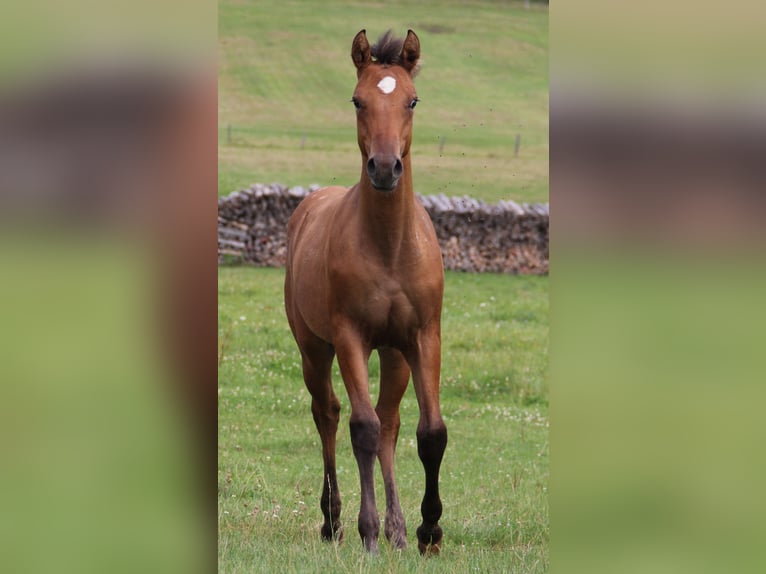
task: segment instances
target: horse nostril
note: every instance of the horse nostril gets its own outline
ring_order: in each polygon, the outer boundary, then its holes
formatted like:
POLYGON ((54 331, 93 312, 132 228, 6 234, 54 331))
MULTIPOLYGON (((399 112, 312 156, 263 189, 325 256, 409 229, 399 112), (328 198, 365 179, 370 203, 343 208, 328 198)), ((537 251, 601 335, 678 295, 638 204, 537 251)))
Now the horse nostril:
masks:
POLYGON ((400 177, 402 173, 403 169, 402 163, 400 159, 397 158, 393 169, 393 173, 396 178, 400 177))
POLYGON ((368 175, 372 175, 374 173, 375 169, 375 162, 373 158, 370 158, 367 163, 366 167, 368 175))

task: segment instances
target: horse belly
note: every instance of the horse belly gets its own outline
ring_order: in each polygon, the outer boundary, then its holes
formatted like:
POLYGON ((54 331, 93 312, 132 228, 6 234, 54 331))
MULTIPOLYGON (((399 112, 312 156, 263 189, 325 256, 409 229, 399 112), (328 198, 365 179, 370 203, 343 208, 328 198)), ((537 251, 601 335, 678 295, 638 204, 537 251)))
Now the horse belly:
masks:
POLYGON ((324 271, 321 258, 309 255, 298 260, 291 271, 293 288, 294 304, 294 311, 313 334, 326 341, 331 342, 331 334, 329 330, 329 309, 327 303, 327 286, 317 278, 324 276, 324 271))

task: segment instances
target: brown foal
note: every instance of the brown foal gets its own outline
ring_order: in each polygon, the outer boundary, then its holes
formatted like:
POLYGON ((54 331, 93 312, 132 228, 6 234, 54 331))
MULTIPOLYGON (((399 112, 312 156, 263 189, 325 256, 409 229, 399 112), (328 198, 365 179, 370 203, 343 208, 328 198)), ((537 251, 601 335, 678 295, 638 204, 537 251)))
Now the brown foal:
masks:
POLYGON ((443 533, 438 523, 442 513, 438 482, 440 466, 447 442, 447 431, 441 415, 439 401, 440 361, 440 325, 443 290, 443 270, 441 254, 431 220, 413 193, 410 150, 414 109, 418 101, 412 79, 420 56, 420 41, 410 29, 404 41, 395 39, 388 33, 371 49, 363 29, 353 40, 351 57, 357 69, 358 82, 352 100, 356 109, 358 140, 362 158, 361 180, 351 188, 327 187, 308 196, 289 219, 285 301, 288 320, 301 353, 304 381, 312 397, 312 413, 322 441, 324 475, 321 508, 325 519, 320 533, 325 540, 341 540, 341 502, 336 475, 335 450, 340 404, 331 384, 331 365, 336 354, 351 406, 350 425, 351 440, 360 475, 361 495, 358 529, 366 550, 378 551, 379 520, 375 500, 373 471, 376 457, 380 461, 386 494, 385 535, 394 547, 406 548, 406 526, 398 498, 394 472, 394 457, 400 424, 399 406, 411 373, 420 413, 417 431, 418 454, 425 469, 425 492, 421 506, 423 522, 417 530, 419 552, 439 554, 443 533), (371 403, 368 380, 368 360, 373 349, 378 351, 381 368, 380 393, 376 407, 371 403))

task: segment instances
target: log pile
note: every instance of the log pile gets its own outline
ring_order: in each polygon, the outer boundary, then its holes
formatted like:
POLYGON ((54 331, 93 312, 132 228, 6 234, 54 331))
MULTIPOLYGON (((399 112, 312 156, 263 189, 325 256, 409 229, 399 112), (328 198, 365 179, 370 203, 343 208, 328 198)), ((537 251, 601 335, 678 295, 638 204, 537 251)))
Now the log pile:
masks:
MULTIPOLYGON (((461 198, 442 195, 417 195, 432 219, 442 251, 445 269, 478 272, 495 272, 519 274, 548 274, 549 204, 518 204, 512 201, 501 201, 495 204, 488 204, 466 196, 461 198)), ((233 260, 263 266, 284 266, 286 253, 286 224, 293 211, 304 197, 321 186, 316 185, 290 188, 279 184, 255 184, 248 189, 237 191, 218 200, 218 245, 219 263, 233 260)))

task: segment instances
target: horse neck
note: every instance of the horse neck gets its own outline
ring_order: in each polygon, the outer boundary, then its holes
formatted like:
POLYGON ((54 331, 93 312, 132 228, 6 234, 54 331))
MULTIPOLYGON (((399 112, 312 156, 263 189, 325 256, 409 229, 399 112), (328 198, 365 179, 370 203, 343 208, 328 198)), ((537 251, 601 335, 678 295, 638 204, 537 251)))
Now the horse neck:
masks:
POLYGON ((377 191, 373 188, 365 169, 366 158, 363 162, 362 173, 359 186, 361 194, 361 213, 364 220, 363 228, 372 242, 378 247, 381 254, 388 263, 396 261, 401 253, 401 249, 412 236, 415 213, 414 208, 415 195, 413 190, 410 155, 406 154, 402 159, 403 173, 394 191, 389 193, 377 191))

